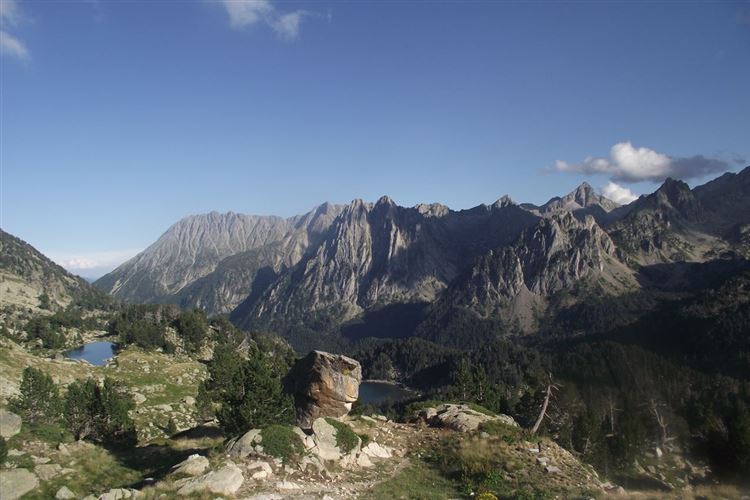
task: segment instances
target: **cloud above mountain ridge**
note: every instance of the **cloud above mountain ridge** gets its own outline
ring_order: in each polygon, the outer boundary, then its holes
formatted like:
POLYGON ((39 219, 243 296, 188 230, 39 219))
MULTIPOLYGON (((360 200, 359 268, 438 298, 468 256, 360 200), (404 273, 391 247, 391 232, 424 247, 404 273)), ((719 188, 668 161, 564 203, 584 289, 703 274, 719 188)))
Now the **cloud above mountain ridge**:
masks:
POLYGON ((647 147, 635 147, 630 141, 616 143, 610 150, 609 157, 598 157, 590 156, 578 163, 571 163, 561 160, 556 160, 553 170, 559 172, 593 175, 599 174, 608 175, 613 183, 633 183, 645 181, 661 182, 670 177, 686 180, 724 172, 730 168, 729 162, 722 159, 697 155, 690 157, 675 157, 664 154, 647 147))

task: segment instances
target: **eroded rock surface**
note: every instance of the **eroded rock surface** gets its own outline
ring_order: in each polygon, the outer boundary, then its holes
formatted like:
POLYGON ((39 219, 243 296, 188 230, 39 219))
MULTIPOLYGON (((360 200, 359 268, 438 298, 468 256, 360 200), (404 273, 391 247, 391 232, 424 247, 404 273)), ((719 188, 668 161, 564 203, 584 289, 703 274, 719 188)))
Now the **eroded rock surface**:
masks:
POLYGON ((330 417, 339 418, 345 416, 351 408, 353 402, 358 399, 359 387, 362 377, 361 367, 358 361, 342 355, 335 355, 320 351, 312 351, 309 355, 297 362, 290 372, 287 378, 287 387, 294 395, 297 418, 297 425, 303 429, 311 429, 314 421, 321 417, 330 417))

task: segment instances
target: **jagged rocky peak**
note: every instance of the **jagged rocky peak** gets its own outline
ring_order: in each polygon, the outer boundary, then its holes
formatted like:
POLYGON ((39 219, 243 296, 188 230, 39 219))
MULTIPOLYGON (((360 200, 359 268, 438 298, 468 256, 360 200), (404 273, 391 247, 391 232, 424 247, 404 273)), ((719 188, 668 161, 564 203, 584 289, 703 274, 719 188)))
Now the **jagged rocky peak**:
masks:
POLYGON ((574 212, 587 209, 598 208, 607 213, 620 206, 619 204, 597 193, 591 185, 584 181, 574 190, 562 197, 555 197, 551 199, 539 209, 540 213, 553 213, 563 211, 570 211, 574 212))
POLYGON ((627 217, 631 219, 635 218, 640 219, 652 217, 665 221, 697 222, 703 218, 704 210, 700 202, 687 184, 683 181, 667 178, 657 190, 648 196, 643 196, 632 204, 627 217))
POLYGON ((508 195, 504 195, 494 202, 492 206, 493 209, 498 209, 516 205, 516 204, 508 195))
POLYGON ((422 203, 415 206, 414 205, 414 209, 420 214, 426 217, 443 217, 447 215, 451 212, 450 208, 445 205, 439 203, 435 203, 427 204, 422 203))

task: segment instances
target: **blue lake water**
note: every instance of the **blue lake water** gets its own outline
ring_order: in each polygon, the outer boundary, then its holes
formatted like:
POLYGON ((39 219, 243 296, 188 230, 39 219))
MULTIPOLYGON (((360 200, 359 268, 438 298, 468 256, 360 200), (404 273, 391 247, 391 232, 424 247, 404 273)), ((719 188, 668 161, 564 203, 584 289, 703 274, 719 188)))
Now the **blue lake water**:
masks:
POLYGON ((359 399, 362 403, 369 404, 378 404, 387 401, 399 401, 416 395, 416 393, 400 386, 388 383, 371 381, 365 381, 360 384, 359 389, 359 399))
POLYGON ((98 342, 92 342, 71 350, 65 353, 65 357, 72 359, 79 359, 84 360, 93 365, 102 366, 106 364, 108 360, 114 356, 114 351, 115 345, 111 342, 100 341, 98 342))

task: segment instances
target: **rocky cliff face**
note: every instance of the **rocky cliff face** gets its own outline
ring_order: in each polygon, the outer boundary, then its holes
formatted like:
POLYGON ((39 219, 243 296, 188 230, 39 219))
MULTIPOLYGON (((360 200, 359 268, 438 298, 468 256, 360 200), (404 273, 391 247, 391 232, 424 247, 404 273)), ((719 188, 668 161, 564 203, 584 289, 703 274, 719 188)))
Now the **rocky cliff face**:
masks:
POLYGON ((296 266, 282 274, 254 304, 246 303, 235 311, 232 319, 244 326, 269 324, 275 329, 282 322, 305 322, 312 315, 324 314, 333 318, 334 322, 346 321, 373 307, 402 302, 429 302, 434 300, 472 259, 490 249, 511 242, 525 228, 536 222, 537 218, 504 199, 491 206, 483 205, 470 210, 455 212, 422 206, 411 208, 399 207, 386 196, 373 205, 357 200, 344 209, 318 247, 296 266))
POLYGON ((658 190, 647 196, 643 196, 623 209, 624 215, 608 228, 613 239, 621 250, 623 258, 639 265, 684 261, 698 262, 720 257, 722 253, 728 249, 728 245, 712 229, 712 216, 685 182, 667 179, 658 190))
MULTIPOLYGON (((432 328, 445 323, 457 308, 483 318, 498 317, 508 327, 523 332, 534 330, 536 317, 543 312, 548 298, 556 293, 586 284, 602 286, 614 295, 635 288, 637 284, 631 271, 616 257, 616 248, 609 236, 590 216, 579 222, 569 211, 540 220, 535 226, 525 229, 514 244, 493 250, 477 259, 471 268, 456 280, 430 310, 425 325, 432 328)), ((435 332, 422 331, 429 338, 435 332)))
POLYGON ((175 224, 150 247, 96 282, 96 286, 121 299, 134 302, 177 302, 187 307, 201 307, 212 313, 228 313, 250 293, 255 276, 266 269, 277 273, 282 267, 296 264, 310 245, 316 243, 340 210, 336 205, 325 204, 304 215, 286 219, 273 216, 257 216, 232 213, 220 214, 215 212, 188 217, 175 224))

